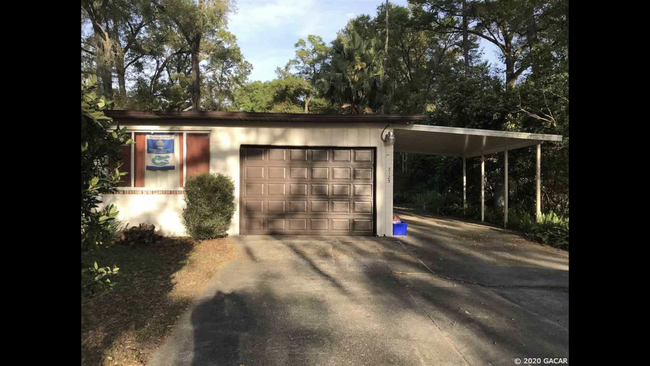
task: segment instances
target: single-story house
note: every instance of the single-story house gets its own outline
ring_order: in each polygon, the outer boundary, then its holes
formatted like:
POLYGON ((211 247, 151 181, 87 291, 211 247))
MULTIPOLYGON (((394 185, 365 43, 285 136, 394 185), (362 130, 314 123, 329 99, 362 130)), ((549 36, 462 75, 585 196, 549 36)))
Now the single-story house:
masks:
MULTIPOLYGON (((181 220, 184 184, 191 175, 203 172, 228 174, 234 180, 236 211, 229 230, 229 235, 265 234, 312 235, 366 235, 391 236, 393 213, 393 152, 451 155, 466 158, 504 151, 507 168, 507 150, 538 145, 538 187, 541 143, 545 141, 562 141, 560 136, 422 125, 413 123, 424 120, 424 116, 374 115, 323 115, 228 112, 153 112, 112 110, 105 113, 121 126, 126 126, 136 144, 123 147, 123 170, 128 173, 115 194, 105 195, 103 202, 116 204, 120 212, 119 219, 132 225, 144 222, 152 223, 166 235, 186 235, 181 220)), ((538 189, 537 210, 539 215, 541 198, 538 189)))

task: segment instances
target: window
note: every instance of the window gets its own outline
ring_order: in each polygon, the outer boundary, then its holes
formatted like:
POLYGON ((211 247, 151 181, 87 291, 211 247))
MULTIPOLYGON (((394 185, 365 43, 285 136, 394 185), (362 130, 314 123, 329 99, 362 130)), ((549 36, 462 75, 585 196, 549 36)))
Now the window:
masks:
POLYGON ((143 133, 137 132, 132 134, 136 145, 122 147, 123 156, 122 161, 122 171, 127 172, 118 186, 125 187, 172 188, 183 187, 187 177, 198 173, 209 172, 209 134, 203 133, 193 133, 163 132, 143 133))

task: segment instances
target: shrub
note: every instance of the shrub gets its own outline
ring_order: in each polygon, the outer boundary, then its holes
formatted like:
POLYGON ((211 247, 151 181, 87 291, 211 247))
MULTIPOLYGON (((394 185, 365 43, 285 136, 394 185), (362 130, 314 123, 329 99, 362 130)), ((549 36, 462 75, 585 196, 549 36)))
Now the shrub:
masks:
POLYGON ((113 238, 114 234, 112 223, 119 212, 112 204, 100 209, 101 195, 114 191, 124 173, 119 171, 119 165, 116 169, 110 167, 109 160, 118 161, 121 157, 120 147, 124 144, 129 144, 133 143, 127 136, 125 128, 117 127, 111 131, 112 119, 104 115, 103 111, 108 103, 103 98, 97 95, 97 76, 93 76, 83 82, 81 89, 81 204, 81 247, 83 251, 93 249, 106 244, 113 238))
POLYGON ((523 232, 529 237, 534 240, 560 249, 569 250, 569 218, 558 215, 553 212, 542 214, 539 224, 531 213, 514 210, 509 213, 509 217, 508 228, 523 232))
POLYGON ((215 174, 201 173, 189 178, 185 186, 185 200, 186 206, 182 214, 182 221, 189 235, 196 240, 201 240, 225 236, 235 210, 234 195, 234 182, 230 177, 219 173, 215 174))
POLYGON ((90 297, 102 292, 108 291, 112 289, 114 283, 109 278, 118 274, 119 268, 115 266, 111 267, 99 267, 96 261, 93 266, 86 268, 82 268, 82 285, 81 283, 82 296, 86 297, 90 297))

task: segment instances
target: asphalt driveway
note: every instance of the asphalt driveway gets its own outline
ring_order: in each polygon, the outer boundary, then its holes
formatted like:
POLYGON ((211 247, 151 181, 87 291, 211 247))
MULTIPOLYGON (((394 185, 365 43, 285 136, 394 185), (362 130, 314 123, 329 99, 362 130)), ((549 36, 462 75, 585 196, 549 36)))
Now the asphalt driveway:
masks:
POLYGON ((409 236, 397 238, 305 237, 244 236, 230 238, 237 243, 239 257, 218 273, 206 290, 205 297, 186 312, 168 340, 154 355, 151 365, 515 365, 514 358, 552 358, 557 362, 568 358, 568 253, 539 245, 498 228, 455 220, 420 216, 401 211, 400 216, 409 223, 409 236))

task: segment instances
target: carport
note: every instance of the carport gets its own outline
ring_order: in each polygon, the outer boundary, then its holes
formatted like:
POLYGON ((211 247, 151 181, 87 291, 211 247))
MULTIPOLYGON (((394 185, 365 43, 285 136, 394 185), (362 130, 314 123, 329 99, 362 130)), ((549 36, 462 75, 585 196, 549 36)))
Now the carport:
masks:
POLYGON ((457 156, 463 159, 463 204, 465 208, 467 203, 466 192, 466 158, 481 156, 481 200, 480 205, 481 221, 484 221, 485 194, 485 155, 495 153, 504 152, 504 223, 507 224, 508 218, 508 151, 532 146, 536 146, 536 217, 539 222, 541 215, 541 147, 543 142, 558 142, 563 140, 561 135, 538 134, 451 127, 424 125, 408 123, 394 125, 394 151, 398 152, 437 155, 457 156))

